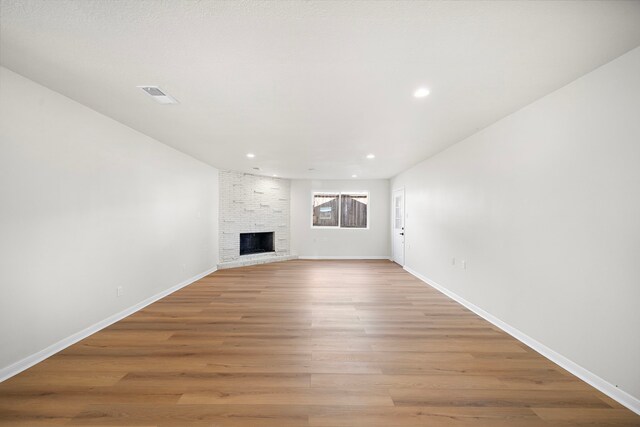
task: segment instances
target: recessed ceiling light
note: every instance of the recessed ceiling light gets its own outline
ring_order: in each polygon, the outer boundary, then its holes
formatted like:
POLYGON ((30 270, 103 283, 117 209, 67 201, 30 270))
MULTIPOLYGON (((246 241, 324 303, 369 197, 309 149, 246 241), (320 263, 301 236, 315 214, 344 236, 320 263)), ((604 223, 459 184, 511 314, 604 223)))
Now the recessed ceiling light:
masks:
POLYGON ((358 175, 354 174, 353 173, 352 178, 357 178, 357 176, 358 175))
POLYGON ((254 158, 255 156, 256 155, 252 153, 248 153, 247 152, 246 157, 250 158, 254 158))
POLYGON ((276 174, 271 175, 274 177, 278 177, 278 175, 276 174))
POLYGON ((365 157, 368 159, 374 159, 375 157, 375 155, 373 154, 369 154, 365 157))
POLYGON ((414 97, 418 98, 422 98, 428 96, 430 93, 429 89, 423 87, 418 89, 414 92, 414 97))
POLYGON ((149 95, 157 102, 163 104, 176 104, 178 103, 176 99, 169 95, 164 91, 157 86, 136 86, 146 92, 149 95))

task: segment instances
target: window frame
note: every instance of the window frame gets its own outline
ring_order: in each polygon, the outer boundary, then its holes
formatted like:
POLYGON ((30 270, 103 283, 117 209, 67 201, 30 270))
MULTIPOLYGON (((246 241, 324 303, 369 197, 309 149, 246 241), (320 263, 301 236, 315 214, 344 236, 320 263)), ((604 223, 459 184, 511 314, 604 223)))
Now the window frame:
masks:
POLYGON ((365 190, 351 191, 328 191, 330 190, 317 191, 311 190, 311 208, 310 225, 312 229, 323 230, 321 229, 334 230, 369 230, 370 226, 371 209, 371 199, 370 192, 365 190), (367 195, 367 204, 366 227, 342 227, 342 195, 348 196, 351 195, 367 195), (314 200, 316 195, 338 195, 338 226, 330 226, 314 225, 314 200))

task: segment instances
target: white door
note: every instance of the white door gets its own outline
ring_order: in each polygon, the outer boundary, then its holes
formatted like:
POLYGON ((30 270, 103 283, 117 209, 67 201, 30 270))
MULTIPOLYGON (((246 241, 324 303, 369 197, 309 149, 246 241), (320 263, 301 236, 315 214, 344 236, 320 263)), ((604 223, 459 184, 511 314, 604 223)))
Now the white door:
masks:
POLYGON ((404 189, 394 190, 393 197, 393 228, 392 232, 393 236, 393 260, 403 267, 404 263, 405 225, 405 217, 404 212, 405 208, 404 199, 404 189))

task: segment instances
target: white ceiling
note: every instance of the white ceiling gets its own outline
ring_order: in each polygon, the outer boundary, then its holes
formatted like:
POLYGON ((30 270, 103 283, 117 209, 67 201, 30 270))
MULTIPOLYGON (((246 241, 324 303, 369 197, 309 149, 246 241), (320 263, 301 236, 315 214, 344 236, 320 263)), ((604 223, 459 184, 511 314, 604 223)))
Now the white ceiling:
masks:
POLYGON ((388 178, 640 44, 640 1, 501 2, 368 2, 356 1, 266 2, 59 0, 1 0, 0 64, 179 150, 220 168, 251 172, 258 166, 263 173, 295 178, 388 178), (181 103, 168 106, 155 103, 137 85, 159 85, 181 103), (430 97, 413 99, 412 92, 421 85, 431 88, 430 97), (256 159, 246 159, 246 152, 256 153, 256 159), (364 159, 367 153, 375 153, 375 160, 364 159))

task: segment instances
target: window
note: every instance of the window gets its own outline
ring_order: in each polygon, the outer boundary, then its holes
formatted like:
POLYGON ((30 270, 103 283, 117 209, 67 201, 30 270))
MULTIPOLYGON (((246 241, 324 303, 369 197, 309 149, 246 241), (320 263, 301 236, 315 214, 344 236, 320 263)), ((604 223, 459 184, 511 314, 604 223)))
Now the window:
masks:
POLYGON ((317 193, 313 195, 313 226, 320 227, 335 227, 339 226, 338 206, 339 194, 321 194, 317 193))
POLYGON ((330 193, 313 193, 312 227, 355 228, 368 228, 368 205, 369 197, 368 193, 347 192, 343 193, 332 192, 330 193))

